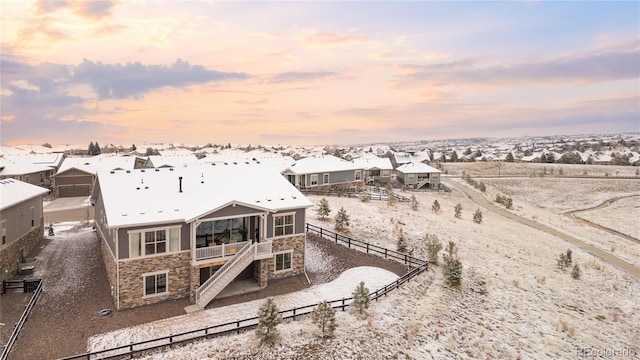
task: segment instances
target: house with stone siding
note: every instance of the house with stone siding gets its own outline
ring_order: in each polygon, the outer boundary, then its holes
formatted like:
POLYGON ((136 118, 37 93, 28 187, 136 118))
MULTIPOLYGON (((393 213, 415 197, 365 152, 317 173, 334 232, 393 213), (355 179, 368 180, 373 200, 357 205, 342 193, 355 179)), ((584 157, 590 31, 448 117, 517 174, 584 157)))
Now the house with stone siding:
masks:
POLYGON ((2 179, 0 183, 0 264, 2 272, 7 271, 8 275, 12 275, 16 273, 21 263, 25 262, 25 258, 43 237, 44 233, 44 222, 42 196, 48 193, 47 189, 14 179, 2 179))
POLYGON ((360 188, 364 186, 364 166, 351 161, 347 161, 331 155, 323 155, 321 156, 311 156, 299 160, 282 171, 282 175, 292 184, 300 188, 329 189, 341 189, 360 188))
POLYGON ((397 174, 397 178, 399 182, 408 187, 414 189, 427 188, 436 189, 440 189, 440 183, 441 171, 423 163, 419 162, 413 162, 411 163, 405 164, 396 168, 397 174))
POLYGON ((255 162, 198 164, 186 167, 103 171, 99 172, 91 199, 95 206, 95 221, 111 291, 117 309, 126 309, 173 299, 188 298, 194 303, 186 311, 201 310, 233 281, 246 280, 254 281, 262 288, 267 287, 271 280, 304 274, 305 238, 305 209, 314 205, 280 174, 271 167, 255 162))

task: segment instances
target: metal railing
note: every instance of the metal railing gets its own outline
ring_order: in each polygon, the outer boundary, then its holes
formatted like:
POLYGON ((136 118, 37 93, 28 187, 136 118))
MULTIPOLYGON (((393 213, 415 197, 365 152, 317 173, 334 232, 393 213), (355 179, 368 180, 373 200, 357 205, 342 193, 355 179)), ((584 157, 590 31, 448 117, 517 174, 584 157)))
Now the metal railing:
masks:
POLYGON ((29 315, 31 311, 42 291, 43 285, 43 281, 40 279, 33 281, 38 281, 39 283, 32 296, 30 300, 25 307, 25 309, 22 315, 16 324, 6 344, 4 345, 2 353, 0 356, 0 360, 6 360, 14 344, 17 339, 22 328, 27 320, 29 315))

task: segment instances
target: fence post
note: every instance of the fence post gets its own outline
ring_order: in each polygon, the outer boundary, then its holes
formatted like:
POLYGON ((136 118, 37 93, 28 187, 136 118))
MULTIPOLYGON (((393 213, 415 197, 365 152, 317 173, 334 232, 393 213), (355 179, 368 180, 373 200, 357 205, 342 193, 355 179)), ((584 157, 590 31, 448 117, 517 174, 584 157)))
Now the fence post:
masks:
POLYGON ((240 334, 240 321, 237 321, 236 323, 237 327, 236 332, 238 334, 240 334))
POLYGON ((320 237, 323 238, 323 229, 321 226, 320 231, 320 237))
POLYGON ((293 319, 295 322, 296 316, 296 309, 294 306, 293 311, 293 319))
POLYGON ((385 256, 385 259, 387 259, 387 250, 385 247, 385 254, 384 252, 385 256))
POLYGON ((348 241, 348 248, 350 248, 351 243, 351 239, 349 236, 348 241))
POLYGON ((173 339, 171 332, 169 336, 170 344, 172 344, 172 337, 173 339))
POLYGON ((335 242, 338 243, 338 234, 337 233, 333 233, 335 234, 335 242))
POLYGON ((366 252, 368 255, 369 251, 369 244, 367 241, 366 246, 366 252))

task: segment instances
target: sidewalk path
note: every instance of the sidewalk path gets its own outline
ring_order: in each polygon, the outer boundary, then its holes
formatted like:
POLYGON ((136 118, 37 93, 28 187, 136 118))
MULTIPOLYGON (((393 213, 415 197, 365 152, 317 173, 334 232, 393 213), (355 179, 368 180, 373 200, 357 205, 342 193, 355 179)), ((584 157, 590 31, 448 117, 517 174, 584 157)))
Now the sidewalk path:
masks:
POLYGON ((579 247, 597 257, 627 272, 640 281, 640 268, 637 267, 599 248, 540 223, 525 218, 515 214, 505 209, 496 206, 486 199, 480 194, 464 185, 451 181, 450 180, 449 185, 457 190, 462 192, 479 205, 495 213, 533 228, 547 233, 559 238, 579 247))

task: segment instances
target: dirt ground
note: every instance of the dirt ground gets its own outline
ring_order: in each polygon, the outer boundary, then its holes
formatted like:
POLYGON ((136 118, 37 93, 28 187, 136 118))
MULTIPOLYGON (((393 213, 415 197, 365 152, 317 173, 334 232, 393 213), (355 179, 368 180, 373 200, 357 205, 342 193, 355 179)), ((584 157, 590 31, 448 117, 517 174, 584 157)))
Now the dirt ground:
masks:
MULTIPOLYGON (((85 352, 88 338, 93 335, 135 325, 184 314, 184 307, 190 304, 187 298, 121 311, 113 311, 112 316, 102 317, 96 313, 103 309, 115 309, 114 304, 109 295, 109 287, 97 237, 89 236, 91 244, 75 248, 55 247, 62 249, 53 253, 49 252, 45 256, 39 257, 40 253, 53 241, 62 241, 45 237, 30 256, 38 258, 38 270, 36 274, 44 279, 45 285, 41 295, 12 350, 9 358, 14 360, 53 359, 85 352)), ((405 267, 397 263, 359 252, 317 237, 309 236, 309 241, 337 259, 339 264, 330 274, 307 273, 313 284, 334 279, 345 270, 359 266, 374 266, 381 267, 401 275, 407 271, 405 267)), ((297 291, 310 286, 303 275, 271 282, 267 288, 258 292, 244 294, 213 301, 209 307, 217 307, 297 291)), ((15 317, 17 321, 29 297, 23 295, 21 299, 17 294, 6 294, 2 300, 3 319, 10 321, 15 317)), ((87 229, 75 229, 74 231, 87 231, 87 229)))

